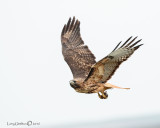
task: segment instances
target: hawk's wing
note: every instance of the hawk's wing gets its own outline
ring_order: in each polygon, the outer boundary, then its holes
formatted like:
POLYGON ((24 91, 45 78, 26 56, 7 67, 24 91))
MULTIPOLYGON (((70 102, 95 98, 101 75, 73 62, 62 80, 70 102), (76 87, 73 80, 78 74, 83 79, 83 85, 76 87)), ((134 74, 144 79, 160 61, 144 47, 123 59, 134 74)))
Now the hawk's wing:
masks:
POLYGON ((131 56, 134 52, 134 51, 138 49, 142 44, 135 46, 137 43, 141 41, 141 40, 136 41, 138 42, 133 43, 137 37, 136 37, 132 40, 129 42, 129 40, 133 37, 130 37, 119 49, 118 46, 119 46, 121 42, 120 42, 110 54, 101 60, 99 61, 94 65, 92 67, 88 76, 85 80, 85 82, 100 82, 104 83, 108 81, 106 80, 109 80, 121 63, 131 56))
POLYGON ((65 24, 62 31, 61 36, 62 48, 62 52, 65 60, 69 66, 73 74, 74 79, 79 79, 83 80, 87 77, 92 65, 96 63, 94 55, 91 52, 87 46, 86 46, 81 38, 80 31, 80 23, 77 19, 75 22, 75 18, 74 16, 71 22, 71 17, 68 21, 67 25, 65 24))

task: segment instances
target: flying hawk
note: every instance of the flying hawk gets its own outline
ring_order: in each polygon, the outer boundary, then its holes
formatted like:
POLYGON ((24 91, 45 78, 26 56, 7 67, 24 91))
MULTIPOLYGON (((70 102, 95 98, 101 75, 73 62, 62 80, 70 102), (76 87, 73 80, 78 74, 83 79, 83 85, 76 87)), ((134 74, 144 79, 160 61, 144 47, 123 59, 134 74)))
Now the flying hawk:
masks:
POLYGON ((81 37, 80 32, 80 22, 79 20, 75 20, 74 16, 73 19, 69 18, 68 23, 64 25, 61 35, 62 51, 63 57, 64 55, 64 60, 66 61, 70 68, 72 72, 74 80, 70 80, 70 84, 72 88, 74 88, 77 92, 84 93, 98 93, 99 98, 104 99, 105 99, 109 96, 105 90, 113 88, 130 89, 128 88, 123 88, 107 83, 107 82, 112 76, 122 62, 126 60, 134 53, 134 51, 138 49, 142 44, 136 45, 137 44, 141 41, 141 39, 135 42, 133 41, 135 41, 137 37, 130 39, 133 37, 131 37, 124 43, 120 46, 121 42, 117 45, 111 53, 102 59, 100 61, 96 62, 95 57, 89 49, 87 45, 84 45, 84 43, 81 37))

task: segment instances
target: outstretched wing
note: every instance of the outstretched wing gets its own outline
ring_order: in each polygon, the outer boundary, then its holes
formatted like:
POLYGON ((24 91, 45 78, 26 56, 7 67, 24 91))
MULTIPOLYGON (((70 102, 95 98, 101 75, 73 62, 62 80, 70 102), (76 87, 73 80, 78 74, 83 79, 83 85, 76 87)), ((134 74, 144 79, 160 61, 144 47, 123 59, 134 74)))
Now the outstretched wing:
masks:
POLYGON ((62 31, 61 36, 62 49, 62 53, 64 57, 65 60, 69 66, 72 72, 74 79, 79 79, 83 80, 87 77, 92 65, 96 63, 94 55, 91 52, 88 47, 89 46, 84 45, 84 43, 81 37, 80 32, 80 23, 77 19, 75 22, 75 17, 72 18, 74 19, 69 18, 67 25, 65 24, 62 31))
POLYGON ((119 46, 121 42, 120 42, 110 54, 98 62, 94 65, 92 67, 88 76, 85 80, 85 82, 100 82, 104 83, 108 81, 106 80, 109 80, 121 63, 131 56, 134 52, 134 51, 138 49, 142 44, 135 46, 137 43, 141 41, 142 40, 139 40, 134 43, 133 43, 137 37, 135 37, 132 41, 131 38, 133 37, 130 37, 122 46, 118 48, 118 46, 119 46))

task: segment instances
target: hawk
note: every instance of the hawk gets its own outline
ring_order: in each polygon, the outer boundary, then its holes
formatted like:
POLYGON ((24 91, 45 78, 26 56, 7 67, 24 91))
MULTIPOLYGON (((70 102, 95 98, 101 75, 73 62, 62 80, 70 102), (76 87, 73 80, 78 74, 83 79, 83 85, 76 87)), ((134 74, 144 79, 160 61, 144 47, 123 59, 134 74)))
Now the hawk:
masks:
POLYGON ((117 45, 111 53, 102 59, 100 61, 96 62, 95 57, 89 49, 87 45, 84 44, 84 42, 81 37, 80 30, 80 23, 79 19, 75 20, 75 16, 71 19, 70 17, 67 24, 65 24, 62 30, 61 35, 62 53, 64 57, 65 62, 66 61, 70 68, 72 72, 74 80, 70 80, 70 84, 72 88, 74 88, 77 92, 90 94, 91 93, 98 93, 99 98, 103 99, 107 99, 108 95, 106 91, 108 89, 116 88, 125 89, 130 89, 128 88, 122 88, 111 84, 106 82, 112 77, 112 76, 115 72, 122 62, 126 61, 134 52, 134 51, 138 49, 142 44, 137 45, 141 40, 141 39, 135 42, 135 41, 137 37, 133 38, 131 37, 128 39, 120 46, 121 42, 117 45))

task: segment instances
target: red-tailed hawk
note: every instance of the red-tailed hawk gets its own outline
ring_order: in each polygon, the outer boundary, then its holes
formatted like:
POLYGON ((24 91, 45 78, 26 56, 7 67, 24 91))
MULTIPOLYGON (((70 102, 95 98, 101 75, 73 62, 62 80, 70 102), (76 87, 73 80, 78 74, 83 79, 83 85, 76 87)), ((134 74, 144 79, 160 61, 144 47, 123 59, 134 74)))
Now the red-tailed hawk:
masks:
POLYGON ((74 19, 69 18, 68 23, 64 25, 61 35, 62 51, 65 60, 69 66, 72 72, 74 79, 70 81, 70 85, 78 92, 83 93, 98 93, 98 95, 101 99, 105 99, 109 96, 108 95, 105 90, 113 88, 130 89, 128 88, 123 88, 107 83, 107 82, 112 76, 121 63, 131 56, 134 52, 134 51, 138 49, 142 44, 137 45, 141 40, 141 39, 135 42, 133 41, 135 41, 137 37, 136 37, 131 40, 132 36, 124 43, 120 46, 121 42, 117 45, 111 53, 99 61, 97 62, 95 61, 95 57, 89 49, 87 45, 84 45, 84 43, 81 37, 80 32, 80 23, 77 19, 75 22, 75 17, 72 18, 74 19))

